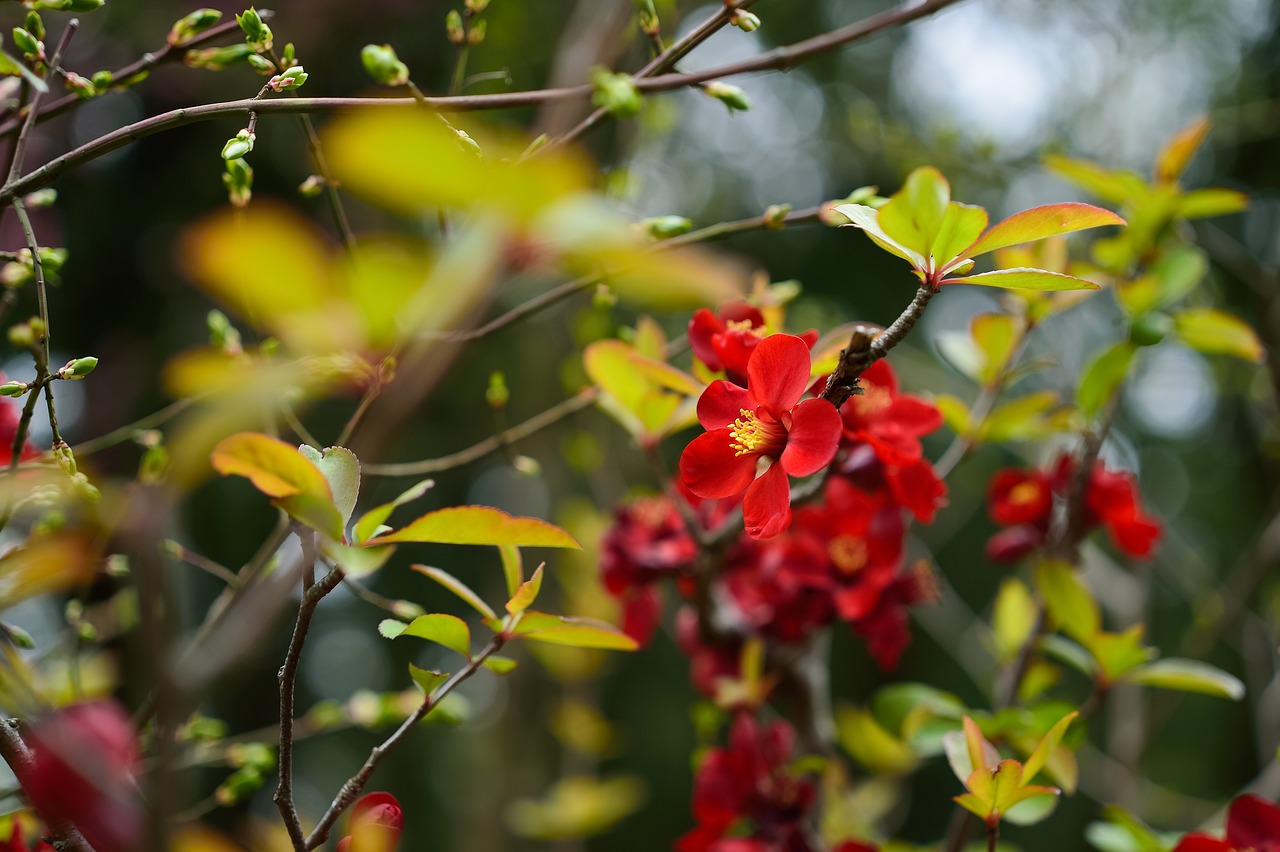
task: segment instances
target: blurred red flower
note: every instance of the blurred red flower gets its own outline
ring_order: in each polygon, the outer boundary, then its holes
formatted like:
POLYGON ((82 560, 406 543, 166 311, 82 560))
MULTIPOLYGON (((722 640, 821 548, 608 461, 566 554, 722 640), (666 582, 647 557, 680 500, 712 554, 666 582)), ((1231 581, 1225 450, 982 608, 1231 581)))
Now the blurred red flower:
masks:
POLYGON ((1172 852, 1280 852, 1280 807, 1252 793, 1236 797, 1228 811, 1224 839, 1219 839, 1202 832, 1196 832, 1186 835, 1172 852))
POLYGON ((403 812, 398 800, 387 792, 373 792, 365 795, 354 804, 350 813, 348 825, 348 835, 339 841, 336 852, 394 852, 398 845, 403 827, 403 812))

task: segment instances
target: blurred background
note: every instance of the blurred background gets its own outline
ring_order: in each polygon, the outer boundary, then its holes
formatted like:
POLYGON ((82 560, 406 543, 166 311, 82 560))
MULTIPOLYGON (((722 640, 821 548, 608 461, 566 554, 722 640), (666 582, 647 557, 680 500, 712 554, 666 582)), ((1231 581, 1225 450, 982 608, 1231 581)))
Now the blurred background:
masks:
MULTIPOLYGON (((873 184, 890 194, 911 168, 929 162, 949 177, 955 198, 987 207, 995 218, 1041 203, 1090 199, 1041 165, 1045 153, 1063 153, 1149 176, 1155 151, 1175 132, 1207 114, 1214 128, 1183 184, 1240 188, 1254 199, 1248 212, 1199 222, 1188 232, 1210 255, 1212 300, 1254 323, 1272 354, 1265 368, 1205 357, 1173 343, 1148 351, 1102 456, 1139 474, 1144 498, 1167 528, 1156 560, 1123 570, 1098 547, 1088 569, 1117 627, 1145 618, 1154 645, 1209 660, 1243 678, 1250 691, 1245 702, 1118 693, 1083 760, 1082 788, 1045 827, 1008 838, 1046 852, 1074 849, 1102 803, 1119 800, 1162 829, 1187 829, 1256 777, 1276 797, 1280 712, 1276 627, 1280 617, 1277 395, 1280 273, 1280 4, 1263 0, 1065 0, 965 0, 937 15, 824 56, 790 71, 735 78, 754 106, 739 114, 696 92, 652 96, 638 119, 604 123, 582 141, 605 175, 604 190, 634 219, 676 213, 700 225, 757 215, 773 203, 805 208, 873 184), (1153 740, 1137 754, 1124 745, 1136 719, 1153 740)), ((697 699, 668 629, 640 655, 520 652, 521 667, 508 678, 478 676, 461 689, 465 722, 425 727, 380 769, 374 783, 406 802, 405 850, 656 850, 688 829, 697 699)), ((42 240, 71 252, 51 301, 55 362, 90 353, 102 360, 91 381, 58 385, 62 432, 74 446, 168 405, 155 365, 206 339, 209 299, 185 281, 177 248, 185 227, 226 204, 219 150, 243 123, 235 116, 152 135, 59 180, 59 202, 35 220, 42 240)), ((442 474, 419 508, 473 501, 557 521, 587 545, 582 556, 548 555, 565 611, 610 612, 594 580, 596 542, 617 502, 658 482, 621 428, 590 408, 510 448, 442 474)), ((582 387, 581 347, 636 318, 580 296, 466 348, 424 404, 365 460, 398 461, 443 456, 547 408, 582 387), (485 402, 487 375, 504 371, 512 399, 500 417, 485 402)), ((837 701, 858 704, 891 680, 924 680, 982 707, 990 673, 974 615, 986 612, 1003 571, 984 562, 986 481, 1002 465, 1046 460, 1045 446, 984 449, 950 477, 950 505, 915 545, 935 558, 949 591, 941 606, 917 613, 913 643, 896 672, 879 673, 859 643, 835 636, 833 678, 837 701)), ((385 613, 342 588, 322 605, 303 663, 299 708, 338 701, 359 724, 301 742, 297 755, 299 808, 313 819, 378 740, 376 696, 410 688, 405 665, 445 666, 444 651, 387 642, 375 630, 385 613), (344 704, 359 691, 367 713, 344 704)), ((634 70, 649 57, 626 0, 491 0, 486 40, 469 54, 470 94, 579 83, 596 64, 634 70)), ((271 5, 277 43, 294 42, 312 96, 373 94, 358 54, 365 43, 391 43, 429 95, 446 91, 456 55, 443 26, 450 4, 433 0, 282 0, 271 5)), ((908 269, 856 234, 815 224, 730 238, 720 245, 773 281, 798 280, 804 288, 787 321, 794 331, 856 319, 888 324, 912 296, 908 269)), ((183 105, 251 97, 262 83, 246 66, 218 73, 170 63, 133 90, 107 95, 39 127, 28 155, 29 168, 126 123, 183 105)), ((242 565, 269 532, 275 516, 241 481, 214 480, 194 492, 172 537, 223 565, 242 565)), ((879 0, 762 1, 757 32, 720 31, 682 64, 691 70, 747 57, 887 9, 879 0)), ((120 66, 162 45, 172 22, 194 8, 180 3, 113 1, 83 19, 66 64, 83 74, 120 66)), ((991 293, 947 290, 892 362, 910 392, 974 398, 978 389, 940 358, 934 342, 998 303, 991 293)), ((1104 293, 1041 328, 1029 355, 1055 362, 1029 382, 1070 392, 1084 358, 1123 333, 1113 299, 1104 293)), ((275 675, 289 635, 284 620, 259 650, 200 707, 238 733, 271 726, 277 714, 275 675)), ((322 200, 301 198, 295 189, 312 171, 295 119, 265 114, 258 125, 255 199, 281 199, 332 231, 322 200)), ((411 560, 441 565, 496 598, 502 587, 496 557, 443 547, 403 553, 370 583, 377 595, 457 612, 456 601, 405 567, 411 560)), ((920 772, 882 824, 896 836, 920 844, 938 839, 960 789, 940 760, 920 772)), ((576 102, 543 111, 513 110, 460 121, 562 132, 586 113, 576 102)), ((277 819, 267 788, 205 818, 242 838, 277 819)), ((220 588, 217 579, 191 569, 175 578, 185 623, 194 625, 220 588)), ((141 448, 129 443, 81 459, 93 478, 132 478, 141 448)), ((348 197, 356 233, 398 229, 434 235, 434 223, 405 222, 348 197)), ((658 2, 665 37, 674 38, 708 17, 719 4, 658 2)), ((355 401, 341 398, 309 409, 305 424, 322 442, 335 440, 355 401)), ((125 643, 103 655, 121 696, 136 702, 145 689, 125 643)), ((61 604, 42 598, 11 616, 41 639, 61 624, 61 604)), ((184 799, 198 805, 229 773, 219 765, 193 773, 184 799)), ((360 505, 393 497, 415 480, 368 478, 360 505)), ((517 304, 548 281, 515 281, 493 311, 517 304)), ((20 379, 32 368, 17 355, 2 370, 20 379)), ((688 315, 656 317, 675 337, 688 315)), ((927 448, 935 459, 950 437, 942 433, 927 448)), ((7 231, 4 248, 19 248, 21 235, 7 231)), ((673 462, 685 437, 664 448, 673 462)))

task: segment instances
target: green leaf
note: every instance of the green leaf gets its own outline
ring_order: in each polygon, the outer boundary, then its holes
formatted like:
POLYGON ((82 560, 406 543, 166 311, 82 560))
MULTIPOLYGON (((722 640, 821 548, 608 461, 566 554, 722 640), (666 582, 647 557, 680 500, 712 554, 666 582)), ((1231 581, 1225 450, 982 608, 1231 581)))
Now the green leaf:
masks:
POLYGON ((348 577, 357 578, 366 576, 379 570, 395 552, 395 546, 367 547, 348 546, 325 540, 320 543, 320 550, 338 565, 348 577))
POLYGON ((1248 208, 1250 199, 1246 194, 1233 190, 1218 188, 1208 188, 1186 192, 1177 197, 1174 202, 1175 215, 1188 219, 1213 217, 1238 212, 1248 208))
POLYGON ((1077 406, 1086 418, 1092 419, 1108 404, 1126 378, 1137 347, 1131 341, 1122 341, 1102 351, 1085 369, 1080 380, 1076 396, 1077 406))
POLYGON ((1226 312, 1213 308, 1190 308, 1173 314, 1175 334, 1184 344, 1203 353, 1227 355, 1260 364, 1265 358, 1265 348, 1254 329, 1242 320, 1226 312))
POLYGON ((973 275, 943 279, 939 285, 968 284, 1003 288, 1041 291, 1094 290, 1100 289, 1098 285, 1090 281, 1069 275, 1030 268, 1013 268, 996 270, 973 275))
POLYGON ((400 635, 422 638, 440 644, 457 652, 470 659, 470 631, 468 625, 461 619, 448 614, 434 613, 418 617, 405 628, 400 635))
POLYGON ((1210 121, 1205 117, 1201 117, 1188 127, 1178 133, 1161 149, 1156 158, 1154 172, 1156 180, 1163 183, 1173 183, 1182 175, 1193 156, 1202 143, 1210 128, 1210 121))
POLYGON ((336 506, 327 480, 318 468, 289 444, 264 434, 244 432, 233 435, 221 441, 214 449, 211 456, 213 466, 220 474, 244 476, 260 491, 272 498, 272 502, 296 520, 336 541, 343 539, 343 521, 336 506))
POLYGON ((382 526, 397 507, 420 497, 434 485, 434 481, 429 479, 419 482, 401 494, 392 501, 376 507, 367 512, 358 520, 354 530, 354 535, 357 542, 365 542, 377 532, 378 528, 382 526))
POLYGON ((1014 825, 1023 826, 1035 824, 1040 822, 1052 815, 1058 804, 1060 797, 1056 789, 1050 792, 1034 794, 1010 806, 1002 815, 1003 821, 1014 825))
POLYGON ((1048 412, 1060 403, 1057 391, 1045 390, 1024 395, 999 406, 990 413, 979 427, 979 433, 984 441, 996 442, 1034 440, 1042 439, 1054 433, 1056 427, 1048 418, 1048 412))
POLYGON ((484 600, 463 582, 442 569, 421 564, 412 564, 411 569, 428 577, 443 586, 486 618, 492 620, 497 618, 496 613, 484 600))
POLYGON ((1242 681, 1226 672, 1201 661, 1181 658, 1166 658, 1142 665, 1131 671, 1126 677, 1126 681, 1152 687, 1207 694, 1236 701, 1241 700, 1245 694, 1245 687, 1242 681))
POLYGON ((902 189, 878 210, 878 223, 881 230, 894 242, 923 256, 928 255, 946 215, 950 198, 950 188, 945 179, 935 168, 925 166, 915 169, 908 176, 902 189))
POLYGON ((941 333, 934 341, 939 353, 945 361, 963 375, 979 383, 985 366, 983 354, 973 339, 971 333, 955 331, 941 333))
POLYGON ((704 386, 693 377, 667 364, 640 354, 627 342, 609 339, 592 342, 584 349, 583 362, 587 375, 602 392, 597 401, 598 405, 638 439, 660 438, 696 423, 696 400, 704 386))
POLYGON ((1098 668, 1097 663, 1087 649, 1077 643, 1059 635, 1044 635, 1039 639, 1038 646, 1043 653, 1067 665, 1088 677, 1092 678, 1097 674, 1098 668))
POLYGON ((320 451, 308 445, 301 445, 298 449, 300 453, 313 463, 325 477, 329 484, 335 506, 341 515, 344 527, 351 517, 358 497, 360 482, 360 464, 354 453, 350 450, 342 447, 330 447, 320 451))
POLYGON ((870 712, 859 708, 845 707, 837 710, 835 716, 839 744, 859 763, 876 774, 886 774, 897 775, 909 772, 917 765, 918 760, 912 748, 905 742, 883 727, 870 712))
POLYGON ((1020 579, 1009 577, 1002 582, 993 606, 992 625, 996 662, 1006 664, 1016 659, 1032 636, 1037 620, 1038 607, 1027 586, 1020 579))
POLYGON ((1101 628, 1101 617, 1098 605, 1071 565, 1061 561, 1043 560, 1034 567, 1034 581, 1040 598, 1044 602, 1051 626, 1078 640, 1087 647, 1101 628))
POLYGON ((984 364, 978 376, 984 385, 990 385, 1002 376, 1010 360, 1022 337, 1023 324, 1020 319, 1008 314, 979 314, 972 319, 970 327, 972 337, 977 347, 984 357, 984 364))
POLYGON ((503 544, 498 547, 502 567, 509 597, 514 596, 523 582, 523 569, 522 556, 517 546, 503 544))
POLYGON ((964 255, 964 251, 977 240, 989 221, 988 213, 984 208, 952 201, 948 204, 946 213, 941 223, 937 234, 929 251, 937 268, 945 269, 948 264, 964 255))
POLYGON ((503 675, 512 672, 517 666, 517 661, 507 657, 496 655, 491 655, 482 660, 482 665, 487 669, 499 675, 503 675))
POLYGON ((933 404, 942 414, 945 423, 958 437, 969 437, 973 427, 968 406, 961 400, 955 396, 944 394, 939 394, 933 397, 933 404))
POLYGON ((536 600, 541 587, 543 575, 543 565, 539 565, 529 580, 521 584, 516 592, 505 605, 507 612, 514 616, 523 612, 536 600))
POLYGON ((565 531, 547 522, 534 518, 510 515, 496 508, 480 506, 462 506, 442 509, 424 515, 398 530, 370 539, 367 544, 406 542, 478 545, 508 545, 520 547, 547 547, 581 549, 581 545, 565 531))
POLYGON ((1106 169, 1091 162, 1055 155, 1045 157, 1045 166, 1075 184, 1089 191, 1102 200, 1115 204, 1124 204, 1144 193, 1147 187, 1146 182, 1137 174, 1131 171, 1106 169))
POLYGON ((384 637, 390 639, 394 639, 403 634, 408 625, 406 623, 396 619, 389 618, 381 621, 378 626, 379 633, 384 637))
POLYGON ((919 253, 899 243, 887 234, 879 224, 878 211, 873 208, 859 204, 843 204, 833 208, 850 219, 851 226, 862 229, 870 239, 883 249, 906 260, 923 273, 927 268, 925 258, 919 253))
POLYGON ((522 616, 514 631, 513 636, 551 643, 584 648, 594 648, 616 650, 636 650, 639 646, 633 639, 609 624, 591 619, 564 617, 528 609, 522 616))
POLYGON ((1138 623, 1119 633, 1100 631, 1085 644, 1098 662, 1103 678, 1109 682, 1114 682, 1125 677, 1133 670, 1151 660, 1157 653, 1154 649, 1146 647, 1141 643, 1145 632, 1145 625, 1138 623))
POLYGON ((449 679, 449 674, 421 668, 411 663, 409 663, 409 672, 411 677, 425 695, 430 695, 441 685, 449 679))
POLYGON ((968 257, 974 257, 1004 247, 1035 241, 1054 236, 1107 225, 1126 225, 1125 220, 1111 211, 1088 204, 1073 202, 1066 202, 1033 208, 1013 215, 992 227, 975 243, 962 253, 968 257))
POLYGON ((1027 781, 1033 780, 1036 775, 1044 766, 1059 745, 1068 728, 1079 715, 1078 711, 1073 711, 1063 716, 1043 737, 1027 760, 1024 765, 1024 776, 1027 781))

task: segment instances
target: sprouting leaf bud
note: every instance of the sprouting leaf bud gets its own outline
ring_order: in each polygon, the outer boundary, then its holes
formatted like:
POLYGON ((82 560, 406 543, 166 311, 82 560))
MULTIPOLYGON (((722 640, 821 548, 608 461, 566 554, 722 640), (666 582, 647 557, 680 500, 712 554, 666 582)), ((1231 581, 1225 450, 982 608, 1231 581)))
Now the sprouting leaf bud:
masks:
POLYGON ((399 60, 394 50, 389 44, 379 45, 365 45, 361 52, 361 60, 366 71, 374 81, 382 85, 391 86, 405 85, 409 80, 409 70, 405 64, 399 60))
POLYGON ((323 176, 316 174, 312 174, 298 186, 298 191, 303 197, 312 198, 319 196, 324 190, 327 184, 323 176))
POLYGON ((476 46, 484 42, 487 32, 487 20, 481 19, 475 22, 468 30, 466 36, 466 43, 470 46, 476 46))
POLYGON ((650 236, 658 240, 666 239, 686 233, 692 229, 693 222, 688 218, 676 215, 666 215, 644 219, 640 224, 641 228, 650 236))
POLYGON ((295 47, 293 43, 289 41, 284 48, 281 57, 284 67, 290 67, 297 64, 295 47))
POLYGON ((221 152, 222 159, 229 161, 241 158, 253 150, 255 135, 246 128, 239 130, 236 136, 228 140, 221 152))
POLYGON ((737 27, 745 32, 752 32, 758 29, 761 25, 761 21, 757 15, 738 8, 734 13, 730 21, 733 26, 737 27))
POLYGON ((241 207, 248 205, 252 192, 253 170, 245 160, 241 159, 226 160, 226 170, 223 175, 223 182, 228 190, 230 203, 234 206, 241 207))
POLYGON ((25 195, 23 199, 24 206, 31 208, 39 208, 48 207, 55 203, 57 199, 57 191, 52 188, 44 188, 25 195))
POLYGON ((98 363, 98 358, 90 356, 68 361, 57 373, 57 378, 68 380, 82 379, 92 373, 98 363))
POLYGON ((495 371, 490 374, 485 396, 489 406, 495 410, 501 410, 508 404, 510 396, 504 373, 495 371))
POLYGON ((603 68, 593 70, 591 82, 595 90, 592 99, 594 105, 604 109, 613 116, 620 118, 632 117, 642 109, 644 103, 643 98, 629 75, 619 73, 615 74, 603 68))
POLYGON ((614 290, 603 283, 598 285, 592 295, 592 307, 597 310, 606 311, 617 305, 618 298, 614 290))
POLYGON ((11 397, 19 397, 24 395, 29 390, 30 386, 28 383, 16 381, 8 381, 0 385, 0 396, 11 397))
POLYGON ((28 12, 25 18, 23 27, 37 39, 41 40, 45 39, 46 31, 39 13, 33 10, 28 12))
POLYGON ((265 776, 261 769, 254 767, 244 767, 235 771, 215 789, 215 800, 222 806, 231 806, 245 800, 262 787, 265 781, 265 776))
POLYGON ((222 12, 216 9, 202 8, 190 13, 174 23, 167 38, 168 43, 173 46, 181 46, 217 23, 222 18, 222 12))
POLYGON ((786 203, 770 205, 763 214, 764 224, 766 228, 774 230, 780 230, 785 227, 787 215, 793 210, 792 205, 786 203))
POLYGON ((262 20, 255 7, 251 7, 243 13, 236 16, 237 21, 246 38, 247 45, 256 52, 262 53, 270 50, 272 46, 273 34, 270 28, 262 20))
POLYGON ((242 61, 253 52, 248 44, 242 43, 222 47, 188 50, 184 56, 184 63, 189 67, 216 71, 224 69, 242 61))
POLYGON ((65 86, 78 97, 82 99, 88 99, 97 95, 97 88, 91 80, 73 72, 63 71, 65 86))
POLYGON ((456 10, 450 10, 446 17, 446 32, 449 41, 454 44, 462 44, 466 39, 466 35, 461 14, 456 10))
POLYGON ((44 44, 36 37, 22 27, 14 27, 13 32, 14 45, 26 56, 33 59, 44 59, 44 44))
POLYGON ((718 81, 711 81, 703 87, 704 93, 724 104, 730 112, 739 111, 748 111, 752 105, 746 94, 741 88, 718 81))
POLYGON ((31 634, 21 628, 11 624, 5 623, 0 623, 0 629, 3 633, 5 638, 15 647, 26 650, 33 650, 36 646, 35 641, 31 634))
POLYGON ((490 0, 465 0, 465 6, 467 10, 474 14, 478 14, 486 10, 489 4, 490 0))
POLYGON ((272 78, 268 83, 268 87, 277 92, 298 89, 306 82, 308 75, 302 66, 292 66, 282 73, 272 78))
POLYGON ((241 337, 238 331, 223 312, 215 309, 210 311, 207 316, 206 321, 209 332, 211 345, 230 355, 240 354, 242 347, 241 337))
POLYGON ((104 4, 104 0, 37 0, 32 5, 32 9, 43 9, 73 12, 88 12, 96 10, 104 4))
POLYGON ((252 53, 247 56, 247 61, 254 71, 261 75, 265 75, 274 74, 277 70, 276 66, 271 60, 264 56, 252 53))
POLYGON ((114 82, 114 76, 112 72, 106 69, 95 72, 90 78, 97 93, 101 93, 107 90, 114 82))

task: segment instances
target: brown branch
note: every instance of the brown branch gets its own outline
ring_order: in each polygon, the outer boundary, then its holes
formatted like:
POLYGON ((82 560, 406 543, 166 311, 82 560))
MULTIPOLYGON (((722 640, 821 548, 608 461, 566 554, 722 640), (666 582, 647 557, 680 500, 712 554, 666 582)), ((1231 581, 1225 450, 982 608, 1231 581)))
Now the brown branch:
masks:
MULTIPOLYGON (((28 774, 33 765, 33 755, 17 730, 18 719, 0 720, 0 756, 19 779, 28 774)), ((77 852, 95 852, 76 828, 69 821, 57 819, 41 814, 52 832, 63 840, 60 848, 77 852)))
POLYGON ((927 284, 922 283, 912 301, 898 318, 887 328, 873 338, 862 327, 856 328, 852 334, 849 346, 842 350, 837 368, 833 371, 819 397, 829 401, 839 409, 850 396, 858 392, 857 381, 861 374, 876 361, 886 356, 890 350, 903 340, 923 314, 928 303, 937 291, 927 284))
MULTIPOLYGON (((20 128, 12 150, 10 166, 6 179, 6 185, 12 182, 22 171, 26 146, 28 142, 38 114, 39 106, 47 92, 47 87, 44 91, 38 89, 32 97, 28 107, 28 114, 20 128)), ((61 34, 52 57, 49 61, 47 78, 55 78, 63 53, 80 25, 78 19, 73 18, 68 21, 61 34)))

